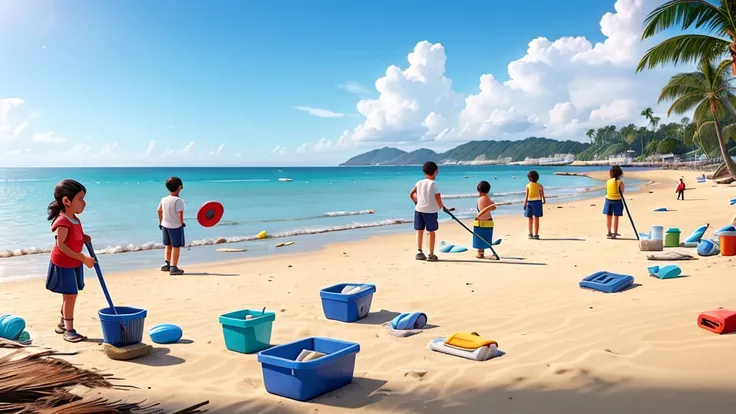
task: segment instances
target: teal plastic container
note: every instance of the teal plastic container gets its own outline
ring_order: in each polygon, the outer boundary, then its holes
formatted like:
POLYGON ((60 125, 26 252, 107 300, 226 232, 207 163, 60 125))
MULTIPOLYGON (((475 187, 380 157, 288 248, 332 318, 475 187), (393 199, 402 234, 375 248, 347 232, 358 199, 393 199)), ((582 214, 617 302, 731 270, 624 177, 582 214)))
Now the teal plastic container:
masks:
POLYGON ((231 351, 247 354, 256 353, 269 347, 272 330, 272 325, 275 319, 275 313, 256 310, 245 309, 224 314, 219 317, 219 321, 223 329, 224 338, 227 349, 231 351), (245 318, 249 315, 253 317, 250 320, 245 318))

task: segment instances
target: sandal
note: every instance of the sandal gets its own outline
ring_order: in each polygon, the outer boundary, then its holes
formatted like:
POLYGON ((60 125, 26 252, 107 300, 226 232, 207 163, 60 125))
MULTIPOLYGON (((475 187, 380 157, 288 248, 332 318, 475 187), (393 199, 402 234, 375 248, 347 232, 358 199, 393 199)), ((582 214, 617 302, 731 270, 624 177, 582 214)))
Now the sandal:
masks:
POLYGON ((484 259, 485 257, 483 253, 479 253, 474 256, 478 259, 484 259))
POLYGON ((63 334, 67 332, 67 331, 63 322, 63 318, 62 321, 55 327, 54 332, 57 334, 63 334))
POLYGON ((437 256, 433 254, 429 254, 428 258, 427 256, 427 261, 430 262, 436 262, 438 261, 438 257, 437 256))
POLYGON ((170 266, 169 274, 172 275, 182 275, 184 274, 184 270, 179 268, 176 266, 170 266))
POLYGON ((541 237, 537 234, 538 235, 534 235, 533 238, 537 240, 541 239, 539 238, 541 237))
POLYGON ((424 253, 420 250, 419 251, 415 257, 416 261, 417 260, 423 261, 428 259, 427 258, 424 253))
POLYGON ((87 337, 79 334, 75 331, 77 330, 72 329, 64 333, 63 339, 68 342, 75 343, 81 342, 87 340, 87 337))
POLYGON ((534 236, 530 233, 529 235, 528 233, 528 238, 530 239, 534 239, 534 236))
POLYGON ((171 267, 168 261, 166 261, 164 266, 161 266, 160 270, 164 272, 169 272, 171 267))

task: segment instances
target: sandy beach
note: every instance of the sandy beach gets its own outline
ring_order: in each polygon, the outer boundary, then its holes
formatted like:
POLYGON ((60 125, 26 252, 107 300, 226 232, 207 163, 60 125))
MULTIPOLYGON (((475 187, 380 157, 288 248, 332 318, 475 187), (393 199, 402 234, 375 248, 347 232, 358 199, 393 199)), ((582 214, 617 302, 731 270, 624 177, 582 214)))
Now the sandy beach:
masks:
MULTIPOLYGON (((720 307, 736 309, 736 278, 734 258, 718 256, 679 263, 685 277, 663 281, 648 276, 646 255, 640 252, 627 217, 621 219, 619 240, 607 240, 602 198, 547 205, 538 240, 527 240, 526 221, 520 214, 496 218, 496 237, 504 238, 498 249, 502 262, 475 260, 473 250, 459 254, 440 254, 440 263, 416 262, 414 233, 385 236, 327 247, 317 252, 247 260, 247 253, 216 256, 212 260, 232 260, 187 266, 186 251, 181 262, 189 274, 174 278, 156 269, 118 274, 100 259, 115 304, 147 308, 146 329, 163 322, 181 325, 185 341, 172 345, 156 345, 151 356, 128 362, 110 361, 101 350, 101 331, 97 311, 107 305, 98 283, 91 277, 78 299, 75 324, 92 341, 70 345, 52 331, 58 321, 60 297, 44 289, 43 278, 0 284, 1 312, 23 316, 35 345, 81 352, 67 359, 83 367, 111 373, 139 389, 127 391, 88 391, 138 401, 157 401, 172 409, 208 400, 211 413, 338 413, 350 409, 368 413, 438 413, 453 409, 474 413, 642 413, 651 411, 672 413, 733 413, 736 402, 736 335, 717 336, 695 325, 698 313, 720 307), (353 384, 304 404, 266 393, 260 367, 255 356, 226 351, 218 316, 242 308, 266 308, 277 313, 271 343, 281 344, 309 336, 324 336, 360 343, 353 384), (377 285, 370 316, 349 325, 324 319, 318 289, 342 282, 365 282, 377 285), (476 362, 432 352, 426 348, 428 340, 458 331, 475 331, 498 342, 505 355, 485 362, 476 362), (605 294, 578 288, 581 278, 601 269, 635 276, 635 288, 616 294, 605 294), (381 325, 401 312, 425 311, 433 328, 409 338, 392 337, 381 325)), ((695 183, 695 171, 626 172, 626 177, 653 181, 637 193, 628 194, 627 201, 639 231, 648 231, 650 226, 679 227, 685 236, 701 224, 711 223, 707 236, 730 221, 736 211, 727 201, 736 196, 736 187, 695 183), (689 188, 685 201, 675 201, 674 185, 683 174, 689 188), (654 213, 657 207, 668 207, 669 213, 654 213)), ((471 247, 471 236, 455 222, 441 224, 437 239, 471 247)), ((671 249, 695 255, 695 249, 671 249)))

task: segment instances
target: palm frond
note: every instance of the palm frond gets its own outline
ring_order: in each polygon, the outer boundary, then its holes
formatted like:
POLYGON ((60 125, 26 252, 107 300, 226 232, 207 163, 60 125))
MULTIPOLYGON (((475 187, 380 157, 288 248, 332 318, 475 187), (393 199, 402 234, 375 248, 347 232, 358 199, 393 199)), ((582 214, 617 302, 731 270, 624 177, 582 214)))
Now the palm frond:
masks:
MULTIPOLYGON (((34 354, 26 354, 24 350, 18 350, 0 358, 0 414, 20 413, 37 414, 80 414, 89 413, 148 414, 165 414, 163 409, 155 408, 158 404, 143 405, 136 403, 111 402, 103 399, 87 400, 69 391, 72 386, 80 385, 90 388, 125 388, 111 383, 111 375, 82 369, 77 367, 66 361, 52 357, 54 351, 45 351, 34 354)), ((187 413, 199 413, 197 409, 207 403, 202 403, 178 412, 182 414, 187 413)))
POLYGON ((736 124, 731 124, 727 126, 722 128, 721 131, 725 144, 732 140, 736 142, 736 124))
POLYGON ((694 112, 694 117, 698 123, 702 123, 706 120, 712 120, 712 114, 710 110, 710 106, 708 101, 704 99, 696 108, 694 112))
POLYGON ((674 75, 663 88, 658 99, 658 103, 668 100, 673 100, 683 95, 697 93, 704 95, 708 89, 702 74, 703 73, 687 73, 674 75))
POLYGON ((676 114, 680 114, 687 113, 699 104, 704 100, 703 94, 699 93, 690 93, 681 96, 674 101, 667 112, 668 118, 672 113, 676 114))
POLYGON ((716 57, 722 56, 728 52, 729 48, 729 41, 708 35, 692 34, 685 34, 667 39, 647 51, 640 61, 635 72, 639 72, 646 68, 650 69, 667 64, 690 63, 698 62, 702 59, 712 59, 716 57))
POLYGON ((698 28, 704 28, 710 32, 716 32, 720 34, 725 34, 725 28, 730 26, 730 20, 728 15, 722 10, 716 6, 704 0, 671 0, 653 10, 647 17, 645 21, 646 26, 642 36, 642 40, 651 37, 658 33, 679 25, 683 31, 691 27, 698 28))

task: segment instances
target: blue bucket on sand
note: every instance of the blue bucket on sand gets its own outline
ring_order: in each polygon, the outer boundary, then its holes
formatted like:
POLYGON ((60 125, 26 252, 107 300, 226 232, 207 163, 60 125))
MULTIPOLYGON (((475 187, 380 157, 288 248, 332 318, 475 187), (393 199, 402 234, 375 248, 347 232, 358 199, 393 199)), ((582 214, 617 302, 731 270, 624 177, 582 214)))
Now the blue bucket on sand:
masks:
POLYGON ((117 307, 116 305, 115 310, 109 307, 99 310, 98 314, 102 328, 104 342, 116 347, 120 347, 137 344, 142 342, 144 327, 144 322, 147 315, 147 310, 133 307, 117 307))
POLYGON ((353 381, 356 355, 360 350, 360 344, 321 337, 310 337, 262 351, 258 355, 258 361, 261 363, 265 388, 269 393, 300 401, 306 401, 349 384, 353 381), (296 362, 297 357, 303 350, 316 351, 326 355, 307 362, 296 362))
POLYGON ((373 295, 376 290, 376 286, 371 284, 351 283, 343 283, 321 289, 320 294, 324 314, 327 319, 336 320, 344 322, 354 322, 367 316, 370 310, 373 295), (354 293, 342 293, 343 289, 348 286, 360 289, 354 293))

